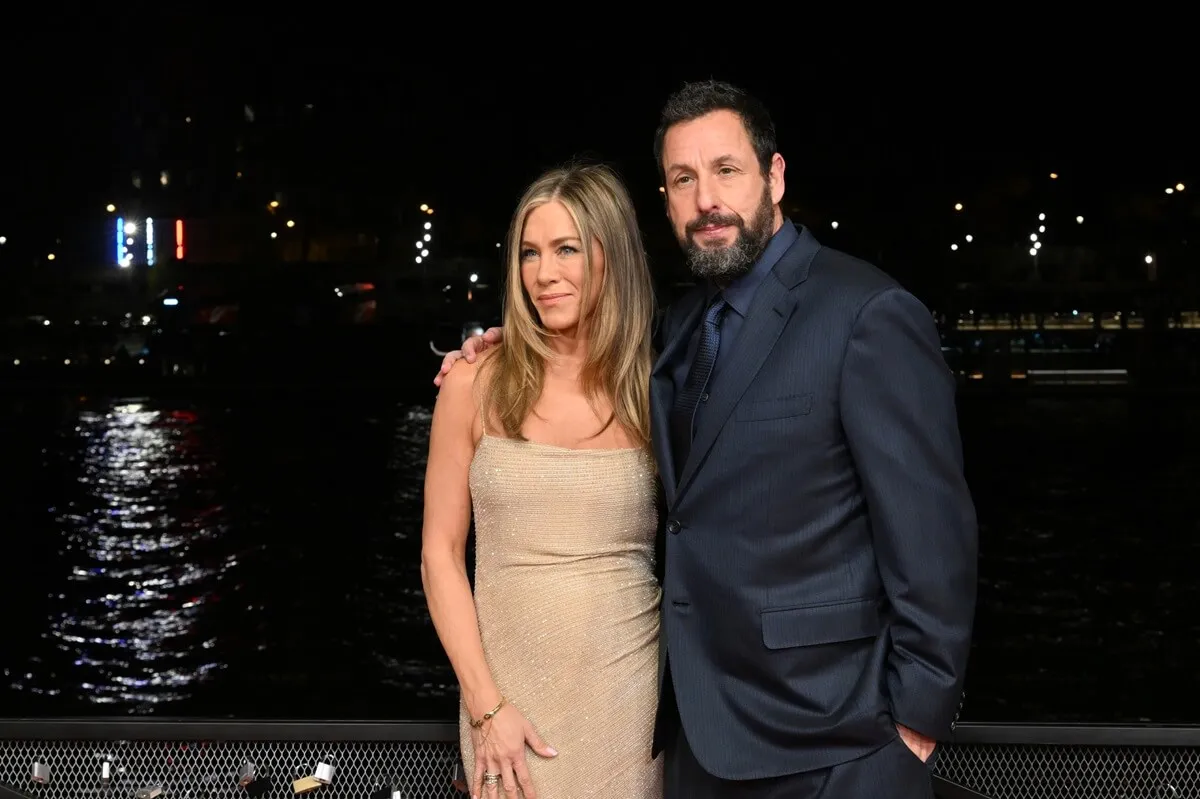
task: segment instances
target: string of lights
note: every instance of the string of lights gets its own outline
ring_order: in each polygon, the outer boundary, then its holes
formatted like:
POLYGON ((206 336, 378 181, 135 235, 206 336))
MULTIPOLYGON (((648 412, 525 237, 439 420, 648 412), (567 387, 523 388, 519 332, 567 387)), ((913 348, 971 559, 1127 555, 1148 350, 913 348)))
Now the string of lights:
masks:
MULTIPOLYGON (((415 257, 415 264, 421 264, 430 254, 429 247, 432 246, 432 220, 427 219, 422 222, 422 231, 416 243, 418 253, 415 257)), ((434 209, 426 204, 421 204, 419 208, 420 212, 425 215, 430 216, 434 215, 434 209)))

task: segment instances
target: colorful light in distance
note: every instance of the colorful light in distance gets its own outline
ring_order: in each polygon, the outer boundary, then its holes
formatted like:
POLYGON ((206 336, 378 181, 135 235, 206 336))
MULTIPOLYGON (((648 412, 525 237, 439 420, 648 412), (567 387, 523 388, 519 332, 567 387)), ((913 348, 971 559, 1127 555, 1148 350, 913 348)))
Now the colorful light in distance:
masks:
POLYGON ((146 220, 146 262, 149 267, 155 265, 155 248, 154 219, 148 217, 146 220))

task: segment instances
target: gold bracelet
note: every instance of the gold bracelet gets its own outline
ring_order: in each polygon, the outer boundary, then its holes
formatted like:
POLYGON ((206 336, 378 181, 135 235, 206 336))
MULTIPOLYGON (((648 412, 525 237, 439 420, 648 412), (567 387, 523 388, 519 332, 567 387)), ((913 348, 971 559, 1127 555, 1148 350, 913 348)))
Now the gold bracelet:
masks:
POLYGON ((485 723, 491 720, 506 704, 506 699, 502 696, 498 704, 491 710, 487 712, 478 720, 469 720, 470 727, 478 729, 482 727, 485 723))

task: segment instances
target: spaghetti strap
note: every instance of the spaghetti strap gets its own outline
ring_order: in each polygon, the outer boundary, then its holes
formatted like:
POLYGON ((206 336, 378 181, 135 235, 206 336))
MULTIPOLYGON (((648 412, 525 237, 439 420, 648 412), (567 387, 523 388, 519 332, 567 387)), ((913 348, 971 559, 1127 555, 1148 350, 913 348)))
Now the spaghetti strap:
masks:
POLYGON ((487 435, 486 412, 485 404, 481 396, 478 402, 478 411, 481 428, 481 437, 486 436, 487 435))

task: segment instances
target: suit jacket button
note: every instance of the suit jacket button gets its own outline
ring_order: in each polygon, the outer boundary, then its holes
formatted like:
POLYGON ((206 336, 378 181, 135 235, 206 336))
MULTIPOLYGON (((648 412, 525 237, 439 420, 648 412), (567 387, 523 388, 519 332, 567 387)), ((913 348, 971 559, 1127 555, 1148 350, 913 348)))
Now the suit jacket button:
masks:
POLYGON ((681 524, 676 520, 672 519, 667 522, 666 528, 669 533, 674 534, 678 534, 681 529, 681 524))

